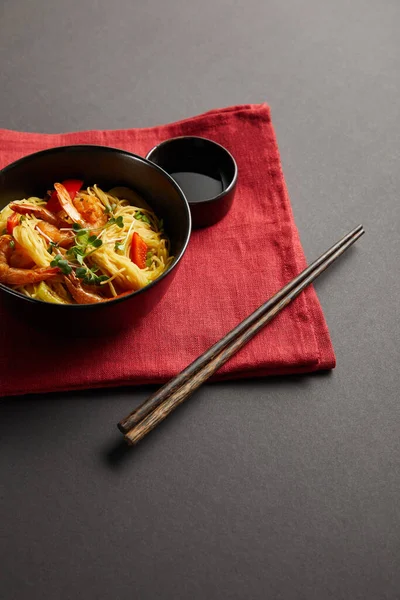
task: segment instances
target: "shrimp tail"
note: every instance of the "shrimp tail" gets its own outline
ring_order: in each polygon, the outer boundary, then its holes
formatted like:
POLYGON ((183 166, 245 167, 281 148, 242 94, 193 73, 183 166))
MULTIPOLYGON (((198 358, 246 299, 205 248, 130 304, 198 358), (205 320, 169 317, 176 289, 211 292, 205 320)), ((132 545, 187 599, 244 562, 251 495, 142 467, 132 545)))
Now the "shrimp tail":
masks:
POLYGON ((10 207, 13 211, 23 215, 31 214, 54 226, 57 226, 60 220, 52 213, 48 210, 42 206, 39 206, 28 202, 20 203, 10 202, 10 207))
POLYGON ((55 190, 56 190, 59 202, 62 208, 69 217, 76 223, 85 228, 86 223, 79 212, 74 205, 68 192, 64 186, 59 183, 55 183, 54 186, 55 190))
POLYGON ((90 292, 84 289, 80 281, 73 272, 69 275, 64 277, 64 281, 69 292, 74 299, 78 304, 89 304, 102 302, 107 300, 97 294, 90 292))
POLYGON ((14 268, 9 265, 12 251, 10 243, 12 241, 12 237, 8 235, 4 235, 0 237, 0 283, 8 285, 25 285, 50 279, 56 276, 60 273, 60 269, 57 267, 43 267, 31 269, 14 268))
POLYGON ((47 268, 43 267, 44 268, 30 269, 20 269, 10 268, 7 273, 0 274, 0 282, 9 285, 24 285, 41 282, 55 277, 61 270, 57 267, 51 267, 47 268))
POLYGON ((53 242, 64 248, 69 248, 73 244, 74 240, 74 232, 71 230, 65 231, 61 231, 56 227, 44 221, 39 221, 36 226, 36 227, 47 241, 53 242))

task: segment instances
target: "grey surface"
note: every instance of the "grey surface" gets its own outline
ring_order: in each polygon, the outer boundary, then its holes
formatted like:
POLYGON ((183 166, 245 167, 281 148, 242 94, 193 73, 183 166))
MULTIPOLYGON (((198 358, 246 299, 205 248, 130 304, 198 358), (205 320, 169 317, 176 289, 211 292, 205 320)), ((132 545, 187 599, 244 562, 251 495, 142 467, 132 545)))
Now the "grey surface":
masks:
POLYGON ((57 131, 154 125, 182 118, 219 106, 266 101, 270 103, 295 216, 309 260, 357 223, 363 221, 368 234, 316 286, 330 328, 338 360, 337 369, 329 375, 218 384, 203 389, 134 451, 122 453, 114 424, 149 393, 149 389, 103 391, 3 400, 0 411, 1 519, 1 597, 7 600, 84 598, 88 600, 177 599, 396 599, 400 597, 399 432, 399 189, 400 4, 397 0, 279 1, 248 0, 112 2, 3 0, 0 10, 0 126, 31 131, 57 131))

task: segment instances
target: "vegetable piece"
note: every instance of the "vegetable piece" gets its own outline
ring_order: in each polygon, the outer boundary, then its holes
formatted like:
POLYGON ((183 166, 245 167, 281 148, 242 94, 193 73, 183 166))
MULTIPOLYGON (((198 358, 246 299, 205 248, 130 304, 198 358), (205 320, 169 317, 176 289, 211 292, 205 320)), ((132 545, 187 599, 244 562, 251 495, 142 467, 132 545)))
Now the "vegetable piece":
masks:
MULTIPOLYGON (((80 180, 65 180, 62 184, 65 188, 69 194, 72 201, 76 195, 80 190, 84 182, 80 180)), ((47 203, 47 209, 52 212, 56 213, 62 210, 62 208, 58 198, 57 192, 58 191, 54 190, 51 195, 47 203)))
POLYGON ((151 267, 152 261, 153 252, 152 251, 148 251, 146 257, 146 267, 151 267))
POLYGON ((131 249, 130 254, 130 258, 133 263, 137 265, 140 269, 144 269, 146 266, 146 261, 147 253, 148 249, 146 244, 137 232, 134 232, 132 239, 131 249))
POLYGON ((53 303, 58 304, 67 304, 67 302, 60 297, 43 282, 40 282, 37 289, 36 294, 36 298, 45 302, 53 303))
POLYGON ((6 229, 8 234, 11 235, 13 234, 13 231, 16 226, 19 225, 20 219, 20 215, 15 212, 13 212, 11 216, 7 219, 6 229))

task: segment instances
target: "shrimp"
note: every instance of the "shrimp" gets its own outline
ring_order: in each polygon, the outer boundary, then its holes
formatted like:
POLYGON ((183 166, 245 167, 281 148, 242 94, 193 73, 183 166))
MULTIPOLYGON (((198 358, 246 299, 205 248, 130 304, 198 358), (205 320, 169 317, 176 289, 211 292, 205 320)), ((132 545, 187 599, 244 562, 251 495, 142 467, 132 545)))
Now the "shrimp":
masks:
POLYGON ((44 207, 29 203, 11 203, 10 208, 15 212, 21 214, 31 214, 42 220, 36 225, 36 226, 47 240, 57 243, 61 247, 67 248, 71 246, 74 240, 74 234, 72 230, 68 231, 61 231, 57 226, 63 225, 64 221, 58 216, 53 214, 44 207))
POLYGON ((67 248, 73 245, 74 239, 74 232, 71 230, 66 231, 62 231, 53 225, 45 221, 40 221, 36 224, 36 228, 40 230, 40 231, 47 240, 55 243, 64 248, 67 248))
POLYGON ((14 242, 14 249, 11 254, 9 259, 9 263, 10 267, 16 268, 29 269, 33 267, 35 263, 29 254, 22 245, 15 241, 14 242))
POLYGON ((79 304, 85 304, 98 303, 107 300, 97 294, 85 290, 77 276, 72 271, 69 276, 64 276, 64 280, 68 290, 75 301, 79 304))
POLYGON ((55 215, 51 212, 42 206, 27 202, 21 203, 17 203, 13 202, 8 206, 14 211, 20 214, 26 215, 27 214, 31 214, 54 226, 60 225, 60 219, 55 215))
POLYGON ((99 228, 104 226, 108 220, 102 204, 96 197, 80 193, 72 200, 66 188, 62 184, 56 183, 54 185, 60 203, 64 211, 72 220, 74 222, 85 228, 99 228))
POLYGON ((35 283, 49 279, 57 275, 61 270, 57 267, 43 267, 31 269, 14 268, 10 266, 10 259, 12 251, 10 244, 12 237, 8 235, 4 235, 0 237, 0 283, 8 285, 24 285, 32 283, 35 283))
POLYGON ((74 205, 89 225, 96 227, 103 227, 107 221, 107 216, 104 210, 104 206, 97 197, 86 194, 80 193, 73 200, 74 205))

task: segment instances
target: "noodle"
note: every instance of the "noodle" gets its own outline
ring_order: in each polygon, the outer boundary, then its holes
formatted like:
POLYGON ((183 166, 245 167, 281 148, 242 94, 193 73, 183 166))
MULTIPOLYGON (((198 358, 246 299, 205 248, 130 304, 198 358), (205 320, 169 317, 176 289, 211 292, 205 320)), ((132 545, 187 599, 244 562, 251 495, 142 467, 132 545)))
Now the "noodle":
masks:
POLYGON ((15 239, 26 251, 35 263, 37 265, 41 267, 48 267, 52 261, 52 256, 47 251, 49 244, 46 240, 35 228, 39 219, 27 217, 20 225, 14 228, 13 233, 15 239))
MULTIPOLYGON (((173 258, 170 254, 170 243, 163 231, 163 225, 145 201, 133 191, 126 188, 114 188, 108 194, 95 184, 71 197, 71 211, 63 200, 62 210, 49 216, 45 201, 35 197, 13 202, 13 209, 8 204, 0 213, 0 232, 10 234, 8 225, 10 217, 18 214, 19 220, 12 228, 12 247, 24 252, 34 263, 33 269, 26 269, 26 277, 17 276, 18 284, 6 284, 28 297, 61 304, 86 303, 111 299, 126 292, 139 290, 155 280, 172 264, 173 258), (40 269, 51 271, 44 282, 30 278, 30 274, 40 269), (81 216, 79 226, 73 218, 77 210, 81 216), (47 218, 46 229, 42 224, 47 218)), ((3 269, 9 277, 12 267, 3 264, 3 269)))

